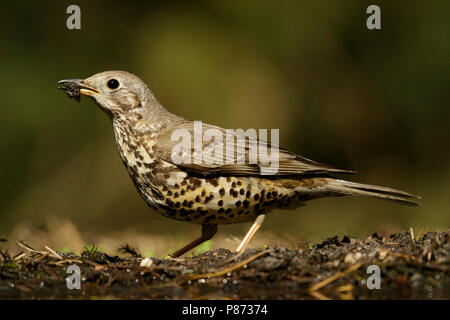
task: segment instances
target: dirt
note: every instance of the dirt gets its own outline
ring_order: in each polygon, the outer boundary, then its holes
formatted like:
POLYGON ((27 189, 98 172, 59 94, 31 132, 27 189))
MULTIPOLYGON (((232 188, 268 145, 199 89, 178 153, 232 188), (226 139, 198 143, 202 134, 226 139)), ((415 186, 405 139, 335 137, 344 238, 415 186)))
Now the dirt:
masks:
POLYGON ((25 244, 20 244, 22 252, 12 257, 4 250, 0 250, 0 299, 217 299, 450 299, 450 230, 442 232, 430 232, 415 238, 411 233, 405 231, 384 238, 375 234, 364 240, 333 237, 311 248, 295 250, 277 246, 258 250, 250 249, 239 255, 224 249, 209 251, 199 255, 182 259, 143 258, 133 248, 126 246, 119 249, 121 256, 103 253, 93 248, 84 250, 81 255, 57 253, 50 248, 46 251, 37 251, 25 244), (81 289, 68 289, 65 278, 69 276, 67 267, 74 264, 80 267, 81 273, 81 289), (378 269, 380 273, 379 290, 375 281, 378 269))

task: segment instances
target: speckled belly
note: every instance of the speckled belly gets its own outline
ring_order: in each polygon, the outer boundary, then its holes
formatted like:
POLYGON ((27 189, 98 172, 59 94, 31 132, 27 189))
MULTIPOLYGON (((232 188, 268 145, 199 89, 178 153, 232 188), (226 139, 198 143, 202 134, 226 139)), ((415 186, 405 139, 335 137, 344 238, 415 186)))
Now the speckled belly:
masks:
POLYGON ((248 177, 224 177, 203 179, 194 177, 186 177, 174 185, 162 185, 159 190, 165 199, 160 205, 162 215, 179 220, 202 224, 227 224, 253 221, 258 215, 275 207, 287 207, 296 195, 293 191, 279 186, 271 180, 248 177))

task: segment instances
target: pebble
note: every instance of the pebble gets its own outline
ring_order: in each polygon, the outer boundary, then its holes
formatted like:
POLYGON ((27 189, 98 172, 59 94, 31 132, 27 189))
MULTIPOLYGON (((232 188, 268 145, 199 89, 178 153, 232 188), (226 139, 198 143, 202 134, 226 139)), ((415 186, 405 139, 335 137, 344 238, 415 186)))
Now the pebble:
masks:
POLYGON ((345 263, 352 264, 356 263, 362 256, 363 255, 359 252, 355 252, 357 253, 349 253, 345 256, 344 261, 345 263))
POLYGON ((153 262, 153 260, 152 259, 147 257, 148 258, 144 258, 140 263, 140 266, 143 267, 147 267, 147 268, 151 266, 152 266, 153 262))

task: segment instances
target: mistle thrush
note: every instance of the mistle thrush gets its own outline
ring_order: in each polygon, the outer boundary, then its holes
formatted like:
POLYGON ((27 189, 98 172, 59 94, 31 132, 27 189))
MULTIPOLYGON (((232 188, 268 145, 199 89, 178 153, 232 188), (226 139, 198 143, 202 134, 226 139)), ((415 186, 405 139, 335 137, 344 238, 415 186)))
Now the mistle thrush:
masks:
MULTIPOLYGON (((278 171, 267 174, 261 173, 267 165, 267 159, 260 158, 255 162, 248 161, 251 156, 250 147, 261 142, 245 135, 245 147, 229 149, 228 144, 218 141, 201 141, 201 147, 206 148, 214 144, 216 153, 229 154, 247 161, 219 163, 203 157, 204 162, 192 161, 178 162, 173 160, 173 151, 178 142, 173 140, 172 134, 175 129, 183 129, 194 136, 194 123, 167 111, 157 100, 145 83, 133 74, 122 71, 107 71, 92 76, 86 79, 72 79, 59 81, 60 87, 71 97, 80 100, 80 94, 92 97, 99 107, 110 117, 120 155, 139 193, 151 208, 169 218, 195 223, 202 225, 202 235, 171 255, 178 257, 214 236, 217 231, 217 225, 244 222, 254 222, 236 251, 242 251, 261 225, 267 212, 275 208, 293 208, 303 205, 305 201, 323 197, 352 195, 371 197, 390 200, 409 205, 417 205, 417 197, 406 192, 389 188, 351 182, 332 177, 333 174, 346 174, 354 172, 335 168, 305 158, 283 149, 278 148, 278 171)), ((226 137, 225 129, 203 123, 203 130, 212 129, 220 130, 226 137)), ((189 160, 193 160, 196 151, 193 146, 189 153, 189 160)))

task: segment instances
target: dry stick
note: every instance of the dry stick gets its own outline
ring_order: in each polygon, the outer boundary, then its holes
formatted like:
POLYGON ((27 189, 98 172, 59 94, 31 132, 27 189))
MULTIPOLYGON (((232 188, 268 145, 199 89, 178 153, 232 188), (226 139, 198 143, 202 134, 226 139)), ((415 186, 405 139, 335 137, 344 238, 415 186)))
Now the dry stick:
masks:
POLYGON ((345 292, 352 291, 354 288, 355 287, 351 284, 346 284, 348 285, 344 285, 337 288, 337 291, 340 292, 345 292))
POLYGON ((16 241, 16 244, 21 247, 25 249, 30 252, 42 254, 41 255, 48 253, 45 251, 39 251, 32 248, 23 242, 16 241))
POLYGON ((267 250, 258 253, 247 259, 231 267, 223 269, 217 272, 213 273, 201 274, 193 275, 189 277, 190 280, 194 280, 204 278, 209 278, 221 276, 235 270, 240 268, 249 263, 255 260, 259 257, 263 255, 273 251, 274 250, 267 250))
POLYGON ((49 256, 49 252, 47 252, 41 256, 36 262, 37 263, 39 263, 44 259, 49 256))
POLYGON ((14 257, 15 262, 16 261, 20 261, 19 260, 26 256, 26 253, 22 252, 20 253, 14 257))
POLYGON ((55 251, 49 247, 45 245, 44 248, 45 248, 54 256, 58 259, 61 260, 65 259, 55 251))
POLYGON ((245 251, 241 251, 238 253, 233 255, 232 257, 225 259, 225 261, 222 261, 215 266, 216 267, 220 267, 225 265, 231 262, 232 262, 241 256, 245 253, 245 251))
POLYGON ((312 291, 314 292, 310 292, 310 296, 311 295, 316 298, 320 300, 331 300, 331 299, 318 291, 312 291))
POLYGON ((361 263, 356 263, 351 266, 346 269, 346 270, 339 272, 324 280, 312 286, 307 291, 311 292, 315 291, 332 282, 344 276, 349 273, 354 271, 360 268, 361 267, 361 263))
POLYGON ((424 230, 424 228, 421 228, 418 235, 417 236, 416 240, 419 241, 422 234, 424 230))
POLYGON ((82 264, 83 262, 83 261, 76 259, 64 259, 66 260, 55 261, 57 262, 51 261, 47 263, 51 265, 55 265, 59 266, 65 263, 73 263, 82 264))
MULTIPOLYGON (((54 250, 47 246, 44 246, 45 249, 47 249, 47 251, 41 251, 34 249, 22 241, 16 241, 16 244, 21 247, 30 252, 36 253, 40 254, 44 256, 39 259, 39 262, 43 260, 42 259, 49 255, 51 255, 55 257, 60 260, 61 260, 65 259, 54 250)), ((21 258, 25 255, 20 255, 20 259, 21 258)))
POLYGON ((410 233, 411 239, 414 243, 415 244, 416 243, 414 235, 414 232, 412 227, 410 227, 410 233))

